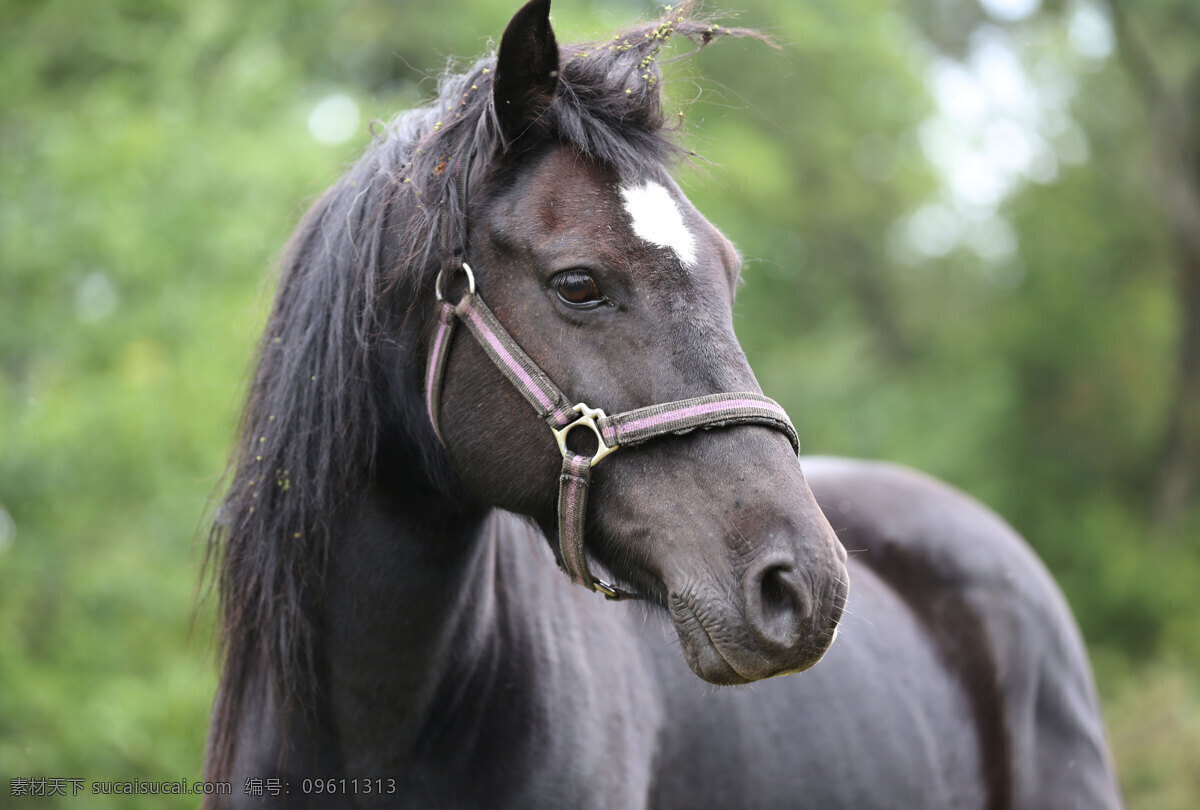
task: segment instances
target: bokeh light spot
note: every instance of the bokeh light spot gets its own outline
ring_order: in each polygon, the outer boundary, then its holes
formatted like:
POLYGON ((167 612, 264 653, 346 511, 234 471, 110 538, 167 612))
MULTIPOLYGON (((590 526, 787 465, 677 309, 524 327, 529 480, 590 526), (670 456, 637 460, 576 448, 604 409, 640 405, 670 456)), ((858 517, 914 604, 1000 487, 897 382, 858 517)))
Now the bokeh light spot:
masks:
POLYGON ((0 554, 6 551, 15 543, 16 531, 16 526, 15 522, 9 513, 0 504, 0 554))
POLYGON ((79 321, 86 323, 94 323, 107 319, 117 310, 120 296, 116 286, 106 274, 96 271, 84 276, 77 284, 74 291, 75 314, 79 321))
POLYGON ((335 145, 346 142, 357 133, 360 118, 359 107, 353 99, 342 93, 335 93, 324 98, 315 105, 308 118, 308 128, 313 138, 322 144, 335 145))
POLYGON ((1041 0, 980 0, 980 4, 985 11, 995 19, 1006 22, 1013 22, 1023 20, 1037 12, 1041 5, 1041 0))

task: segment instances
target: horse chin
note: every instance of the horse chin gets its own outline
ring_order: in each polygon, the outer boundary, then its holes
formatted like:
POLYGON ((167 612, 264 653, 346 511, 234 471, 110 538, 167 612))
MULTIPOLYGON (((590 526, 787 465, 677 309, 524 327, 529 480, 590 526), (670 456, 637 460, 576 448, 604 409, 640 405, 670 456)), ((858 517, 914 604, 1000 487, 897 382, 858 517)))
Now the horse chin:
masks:
POLYGON ((735 685, 749 683, 757 679, 745 676, 738 672, 717 646, 704 623, 686 598, 672 593, 671 600, 671 614, 685 659, 693 672, 703 680, 718 685, 735 685))
POLYGON ((786 656, 786 662, 765 654, 751 645, 738 642, 739 635, 727 621, 721 621, 697 603, 695 599, 672 593, 670 600, 670 612, 684 657, 693 673, 703 680, 716 685, 738 685, 801 672, 810 668, 822 660, 836 638, 836 627, 826 637, 826 643, 815 646, 806 643, 786 656))
POLYGON ((709 683, 722 686, 730 686, 751 683, 756 679, 745 677, 737 672, 714 645, 710 642, 697 647, 684 644, 683 649, 688 665, 697 676, 709 683))

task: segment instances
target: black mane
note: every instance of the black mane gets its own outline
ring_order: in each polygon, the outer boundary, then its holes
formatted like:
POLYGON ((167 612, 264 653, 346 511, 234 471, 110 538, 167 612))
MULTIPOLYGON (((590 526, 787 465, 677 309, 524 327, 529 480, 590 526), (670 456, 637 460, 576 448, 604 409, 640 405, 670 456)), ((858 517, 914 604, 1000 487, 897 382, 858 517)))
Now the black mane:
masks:
MULTIPOLYGON (((434 101, 400 115, 380 131, 362 158, 303 218, 285 254, 276 300, 264 333, 230 468, 230 484, 209 536, 209 559, 217 573, 224 670, 210 737, 210 768, 222 773, 229 764, 244 690, 256 673, 268 676, 279 706, 309 708, 314 704, 323 581, 332 527, 347 499, 370 483, 382 435, 398 429, 420 456, 411 463, 426 465, 437 453, 418 390, 397 391, 385 385, 375 360, 381 348, 402 338, 395 327, 421 295, 430 295, 439 260, 441 218, 458 216, 454 173, 446 166, 474 141, 478 146, 473 173, 486 176, 502 155, 530 140, 563 142, 591 159, 624 170, 669 158, 677 152, 663 117, 657 56, 668 38, 677 32, 704 46, 717 35, 750 35, 749 30, 724 28, 692 16, 695 2, 686 2, 657 21, 635 26, 607 40, 561 47, 558 95, 529 137, 507 144, 498 127, 491 93, 496 56, 481 58, 464 72, 443 77, 434 101)), ((419 368, 416 344, 401 347, 419 368)))

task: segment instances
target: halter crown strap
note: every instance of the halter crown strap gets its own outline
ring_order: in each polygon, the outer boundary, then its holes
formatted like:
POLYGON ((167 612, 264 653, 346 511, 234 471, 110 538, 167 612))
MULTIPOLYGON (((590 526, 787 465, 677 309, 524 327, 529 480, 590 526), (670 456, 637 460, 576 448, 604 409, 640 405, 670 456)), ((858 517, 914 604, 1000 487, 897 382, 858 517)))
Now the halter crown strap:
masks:
POLYGON ((439 419, 441 394, 447 360, 456 323, 461 320, 495 365, 530 404, 554 434, 563 457, 558 496, 558 562, 573 582, 604 594, 609 600, 636 597, 597 578, 590 572, 584 543, 587 499, 592 467, 617 448, 636 446, 659 436, 743 424, 757 424, 784 432, 796 453, 800 450, 799 439, 784 409, 771 399, 753 392, 715 394, 635 409, 611 416, 581 403, 574 405, 512 338, 477 293, 473 272, 465 262, 453 271, 465 273, 468 287, 456 305, 443 300, 443 282, 450 280, 440 272, 434 288, 441 307, 430 353, 425 392, 430 420, 440 439, 439 419), (576 453, 567 446, 567 434, 576 427, 589 427, 597 437, 597 449, 591 457, 576 453))
POLYGON ((461 144, 454 155, 441 214, 440 232, 442 271, 448 274, 453 273, 464 260, 466 247, 466 216, 470 169, 478 148, 479 132, 478 126, 475 135, 461 144), (457 208, 451 205, 452 199, 457 208))

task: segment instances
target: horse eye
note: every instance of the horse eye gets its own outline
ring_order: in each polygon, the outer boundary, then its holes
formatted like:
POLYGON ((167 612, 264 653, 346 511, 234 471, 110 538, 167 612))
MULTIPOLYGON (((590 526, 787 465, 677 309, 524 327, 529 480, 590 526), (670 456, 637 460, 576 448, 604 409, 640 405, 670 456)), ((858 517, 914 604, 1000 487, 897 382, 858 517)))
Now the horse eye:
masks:
POLYGON ((580 308, 591 308, 603 302, 604 297, 595 279, 588 273, 578 270, 570 270, 557 274, 551 281, 551 286, 562 300, 570 306, 580 308))

